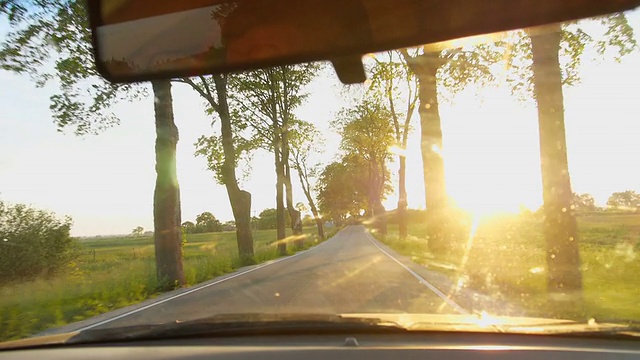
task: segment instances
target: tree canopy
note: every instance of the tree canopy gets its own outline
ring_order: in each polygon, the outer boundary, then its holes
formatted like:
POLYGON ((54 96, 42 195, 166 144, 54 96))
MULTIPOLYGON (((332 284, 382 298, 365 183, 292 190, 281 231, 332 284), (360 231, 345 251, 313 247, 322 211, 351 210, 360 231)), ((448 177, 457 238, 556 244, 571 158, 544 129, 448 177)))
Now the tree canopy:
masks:
POLYGON ((627 190, 622 192, 615 192, 609 197, 607 201, 607 205, 614 208, 620 208, 635 209, 640 206, 640 195, 635 191, 631 190, 627 190))
POLYGON ((0 201, 0 284, 21 280, 32 280, 40 276, 49 277, 62 273, 66 268, 77 256, 78 247, 76 241, 70 237, 71 218, 67 217, 60 219, 55 214, 20 204, 10 204, 0 201))

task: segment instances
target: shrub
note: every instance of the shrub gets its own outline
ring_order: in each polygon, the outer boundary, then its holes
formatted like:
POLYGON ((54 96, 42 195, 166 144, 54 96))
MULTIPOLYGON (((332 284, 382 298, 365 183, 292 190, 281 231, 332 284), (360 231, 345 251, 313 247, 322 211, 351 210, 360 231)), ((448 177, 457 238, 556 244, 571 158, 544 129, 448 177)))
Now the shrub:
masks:
POLYGON ((70 236, 71 219, 67 217, 63 220, 58 219, 55 214, 20 204, 10 205, 0 201, 0 284, 21 280, 30 280, 40 277, 50 277, 59 273, 72 262, 77 255, 78 246, 70 236))

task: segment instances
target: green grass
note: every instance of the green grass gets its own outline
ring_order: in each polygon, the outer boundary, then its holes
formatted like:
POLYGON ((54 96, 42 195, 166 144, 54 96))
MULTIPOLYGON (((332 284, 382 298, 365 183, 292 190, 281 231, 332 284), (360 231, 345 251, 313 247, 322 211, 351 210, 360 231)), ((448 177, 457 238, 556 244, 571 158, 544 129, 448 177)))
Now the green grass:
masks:
POLYGON ((491 295, 497 299, 503 299, 516 304, 534 316, 609 319, 640 319, 640 249, 640 214, 592 214, 578 217, 580 248, 583 282, 583 303, 565 308, 547 301, 546 290, 546 261, 541 219, 533 214, 523 215, 506 215, 482 219, 471 242, 462 240, 445 255, 430 253, 427 247, 426 228, 422 225, 414 224, 409 226, 409 237, 402 241, 397 238, 397 226, 389 226, 389 234, 383 241, 400 253, 410 257, 414 261, 438 270, 448 275, 456 283, 491 295))
MULTIPOLYGON (((155 268, 153 239, 149 237, 106 238, 81 241, 81 256, 69 268, 67 274, 51 279, 43 279, 0 287, 0 341, 23 338, 53 327, 60 326, 143 301, 158 295, 155 268)), ((188 285, 193 285, 235 270, 241 266, 237 251, 235 232, 189 234, 183 249, 185 277, 188 285)), ((276 238, 276 230, 260 230, 254 232, 255 261, 259 263, 277 258, 276 246, 272 243, 276 238)), ((314 229, 310 227, 304 230, 307 236, 301 249, 294 249, 293 244, 287 247, 290 254, 310 247, 320 242, 314 229)), ((327 232, 327 239, 338 230, 332 229, 327 232)))

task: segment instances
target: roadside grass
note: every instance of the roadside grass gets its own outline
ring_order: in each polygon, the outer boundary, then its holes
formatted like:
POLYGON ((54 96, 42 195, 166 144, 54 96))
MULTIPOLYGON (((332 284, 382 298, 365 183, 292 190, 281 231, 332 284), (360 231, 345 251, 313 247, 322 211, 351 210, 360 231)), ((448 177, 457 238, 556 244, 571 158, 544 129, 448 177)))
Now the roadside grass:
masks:
POLYGON ((546 260, 544 239, 542 231, 542 219, 535 214, 503 215, 483 218, 479 221, 472 237, 453 246, 447 255, 433 254, 428 250, 425 225, 410 224, 407 240, 399 240, 397 225, 390 225, 386 238, 377 237, 402 255, 411 257, 413 261, 447 274, 454 283, 461 287, 468 287, 519 306, 532 316, 580 319, 640 319, 640 279, 640 214, 591 214, 578 217, 578 223, 583 284, 583 302, 579 304, 571 303, 564 306, 547 301, 546 292, 546 260))
MULTIPOLYGON (((152 236, 139 237, 106 238, 80 241, 81 255, 65 275, 50 279, 43 279, 0 287, 0 341, 23 338, 51 328, 78 321, 155 297, 159 295, 155 273, 154 247, 152 236)), ((183 264, 188 287, 236 270, 241 266, 237 251, 235 231, 218 233, 188 234, 183 249, 183 264)), ((253 233, 256 264, 279 257, 274 243, 276 230, 258 230, 253 233)), ((287 247, 288 253, 292 254, 320 243, 315 227, 304 228, 306 237, 302 246, 296 249, 291 242, 287 247)), ((333 228, 326 231, 326 239, 334 235, 338 229, 333 228)))

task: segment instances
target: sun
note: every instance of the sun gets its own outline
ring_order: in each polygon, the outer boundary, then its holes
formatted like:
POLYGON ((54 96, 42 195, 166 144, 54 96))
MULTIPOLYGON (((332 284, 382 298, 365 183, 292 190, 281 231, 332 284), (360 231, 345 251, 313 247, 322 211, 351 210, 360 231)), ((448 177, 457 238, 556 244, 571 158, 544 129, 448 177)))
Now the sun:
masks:
MULTIPOLYGON (((480 104, 472 99, 469 94, 460 94, 456 100, 457 106, 443 106, 441 110, 443 137, 443 148, 440 153, 444 160, 447 193, 455 205, 478 216, 490 215, 496 213, 518 213, 523 207, 533 210, 538 209, 542 203, 542 191, 537 123, 534 111, 526 111, 511 103, 490 103, 480 104), (459 104, 472 104, 465 107, 459 104)), ((403 154, 407 160, 407 189, 409 194, 409 207, 424 208, 424 188, 420 147, 420 134, 415 132, 403 154)))

